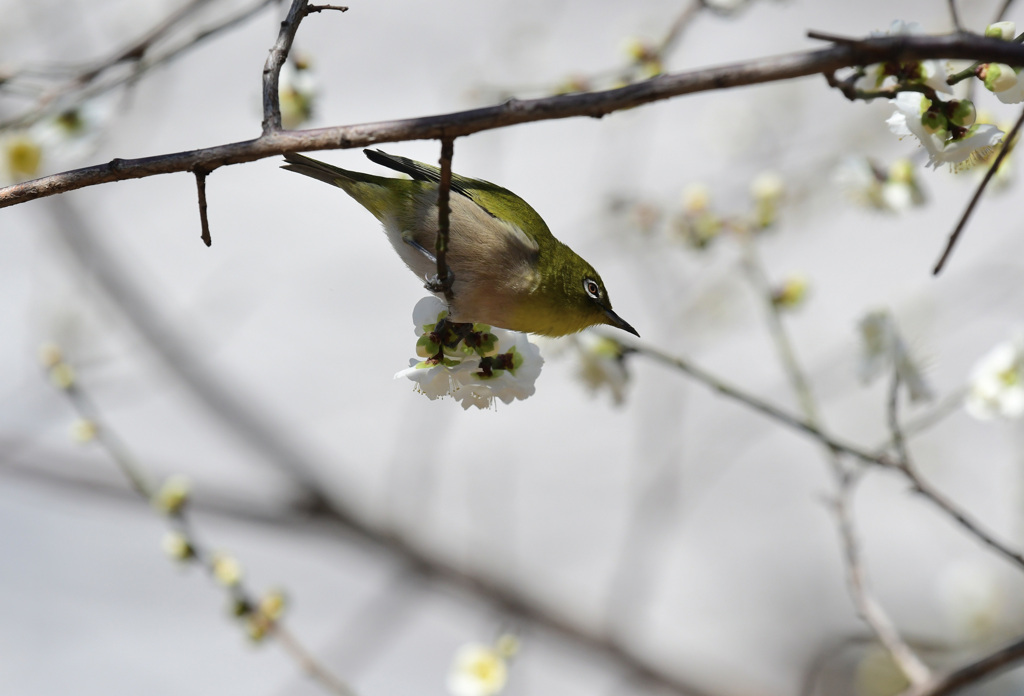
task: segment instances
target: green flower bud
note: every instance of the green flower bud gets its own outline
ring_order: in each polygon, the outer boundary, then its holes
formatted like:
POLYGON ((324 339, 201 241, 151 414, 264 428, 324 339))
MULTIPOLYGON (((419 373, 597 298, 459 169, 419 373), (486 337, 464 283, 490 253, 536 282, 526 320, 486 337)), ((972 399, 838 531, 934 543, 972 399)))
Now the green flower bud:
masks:
POLYGON ((180 532, 176 531, 169 531, 164 535, 161 546, 164 552, 167 556, 177 561, 184 561, 193 558, 195 554, 194 550, 186 536, 180 532))
POLYGON ((226 587, 232 587, 238 585, 241 581, 243 573, 240 563, 233 557, 219 552, 213 559, 211 564, 214 577, 218 583, 226 587))
POLYGON ((915 180, 915 171, 913 163, 907 159, 899 159, 892 163, 889 170, 888 177, 888 182, 897 183, 912 184, 915 180))
POLYGON ((184 476, 174 475, 165 480, 162 486, 153 498, 153 505, 160 511, 169 515, 175 515, 180 513, 188 501, 191 488, 191 481, 184 476))
POLYGON ((923 113, 921 118, 922 124, 928 131, 933 132, 948 130, 949 123, 946 117, 937 111, 930 108, 923 113))
POLYGON ((41 345, 38 352, 38 356, 40 364, 47 369, 51 369, 62 362, 63 359, 61 350, 55 343, 47 342, 41 345))
POLYGON ((66 362, 60 362, 51 368, 49 375, 52 384, 60 389, 67 390, 72 388, 75 383, 75 373, 73 368, 66 362))
POLYGON ((989 38, 995 38, 1007 41, 1012 41, 1015 37, 1015 23, 1011 21, 1003 21, 988 25, 985 31, 984 35, 989 38))
POLYGON ((71 425, 71 436, 77 442, 84 444, 91 442, 95 439, 98 433, 98 427, 96 423, 90 420, 84 419, 78 419, 71 425))
POLYGON ((969 100, 960 100, 949 103, 948 112, 949 121, 953 124, 961 127, 968 128, 974 124, 977 116, 976 110, 973 103, 969 100))
POLYGON ((781 309, 793 309, 802 304, 806 297, 809 287, 809 282, 806 277, 799 275, 792 275, 783 282, 781 286, 774 290, 772 296, 772 303, 777 307, 781 309))
POLYGON ((979 75, 981 77, 986 88, 995 93, 1002 92, 1012 88, 1017 84, 1017 74, 1011 66, 1005 64, 989 63, 983 67, 979 75))

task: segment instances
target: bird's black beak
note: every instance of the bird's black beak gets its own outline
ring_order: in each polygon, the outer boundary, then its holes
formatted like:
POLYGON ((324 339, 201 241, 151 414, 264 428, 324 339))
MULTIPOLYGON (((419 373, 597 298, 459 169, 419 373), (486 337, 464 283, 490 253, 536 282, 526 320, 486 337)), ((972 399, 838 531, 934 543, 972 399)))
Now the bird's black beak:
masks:
POLYGON ((640 337, 639 333, 628 323, 621 318, 610 308, 606 308, 604 311, 607 318, 607 323, 630 333, 638 337, 640 337))

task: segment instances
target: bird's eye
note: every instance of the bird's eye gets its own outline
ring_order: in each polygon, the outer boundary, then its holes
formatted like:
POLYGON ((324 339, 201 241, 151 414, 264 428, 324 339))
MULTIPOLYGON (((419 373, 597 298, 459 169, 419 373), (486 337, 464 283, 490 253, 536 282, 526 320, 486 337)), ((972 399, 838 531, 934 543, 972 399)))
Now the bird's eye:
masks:
POLYGON ((594 279, 586 278, 583 282, 583 286, 586 293, 593 299, 600 299, 601 291, 599 284, 594 279))

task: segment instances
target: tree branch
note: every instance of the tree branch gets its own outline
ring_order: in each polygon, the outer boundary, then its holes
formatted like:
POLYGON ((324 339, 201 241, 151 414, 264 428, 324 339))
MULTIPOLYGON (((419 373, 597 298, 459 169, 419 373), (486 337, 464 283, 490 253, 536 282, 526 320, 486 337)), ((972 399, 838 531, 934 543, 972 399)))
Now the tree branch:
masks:
POLYGON ((211 246, 212 240, 208 218, 206 190, 206 178, 210 172, 203 169, 195 169, 194 174, 196 179, 199 211, 201 226, 201 239, 207 247, 211 246))
MULTIPOLYGON (((0 130, 31 125, 47 113, 54 103, 60 103, 66 108, 104 93, 120 85, 136 80, 144 73, 156 66, 169 62, 208 39, 245 21, 276 0, 258 0, 254 4, 200 31, 177 45, 147 59, 153 43, 165 36, 181 19, 181 11, 164 20, 128 47, 89 67, 57 69, 28 68, 0 77, 0 87, 10 91, 26 76, 64 79, 53 87, 42 91, 33 107, 15 117, 0 121, 0 130), (132 69, 109 80, 100 80, 111 70, 126 61, 129 55, 134 57, 132 69)), ((202 4, 209 4, 209 0, 203 0, 202 4)))
POLYGON ((437 281, 443 292, 450 311, 454 299, 452 289, 452 281, 447 263, 447 254, 449 238, 450 208, 450 192, 452 172, 453 144, 453 138, 442 138, 441 143, 440 170, 440 179, 438 189, 438 230, 435 245, 437 281))
POLYGON ((942 270, 960 236, 964 229, 969 218, 991 180, 1012 148, 1013 142, 1024 123, 1024 110, 1009 133, 1004 137, 1002 146, 986 172, 983 178, 954 230, 951 234, 944 250, 933 270, 933 275, 938 275, 942 270))
POLYGON ((1024 65, 1024 45, 966 34, 941 36, 905 36, 877 37, 822 49, 661 76, 616 89, 524 100, 511 100, 500 105, 440 115, 300 131, 272 131, 252 140, 188 151, 130 160, 114 159, 108 163, 60 173, 0 189, 0 208, 43 197, 104 183, 193 170, 198 166, 209 169, 258 160, 288 152, 354 148, 389 142, 455 137, 524 123, 582 116, 600 117, 616 111, 692 93, 792 79, 885 60, 915 60, 941 58, 990 60, 1017 66, 1024 65))

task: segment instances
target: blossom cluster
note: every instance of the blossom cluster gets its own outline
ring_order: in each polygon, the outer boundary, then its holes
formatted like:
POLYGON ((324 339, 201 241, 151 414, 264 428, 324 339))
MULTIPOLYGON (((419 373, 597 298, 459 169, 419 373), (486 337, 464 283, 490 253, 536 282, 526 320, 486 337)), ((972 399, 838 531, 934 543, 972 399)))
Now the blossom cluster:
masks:
MULTIPOLYGON (((994 125, 978 122, 976 109, 971 99, 955 99, 950 83, 958 81, 947 74, 936 60, 917 61, 890 61, 859 68, 852 82, 853 89, 859 98, 870 99, 885 95, 891 96, 896 109, 887 122, 892 132, 901 137, 911 136, 918 139, 929 155, 928 165, 936 168, 945 163, 955 170, 967 168, 986 160, 1003 141, 1004 132, 994 125)), ((1008 65, 984 63, 975 66, 973 73, 1002 103, 1016 103, 1024 101, 1024 83, 1018 81, 1018 71, 1008 65)), ((986 36, 1003 40, 1013 40, 1015 29, 1013 22, 1001 22, 987 27, 986 36)), ((890 27, 888 35, 909 35, 922 33, 920 25, 896 20, 890 27)))
POLYGON ((433 296, 419 300, 413 311, 413 319, 416 326, 418 359, 410 359, 410 367, 397 373, 394 378, 408 378, 416 383, 416 389, 432 400, 450 395, 466 409, 472 406, 483 409, 492 406, 496 398, 507 404, 516 399, 525 399, 532 395, 544 361, 537 346, 529 341, 525 334, 495 328, 482 324, 457 324, 446 322, 447 309, 442 301, 433 296))

